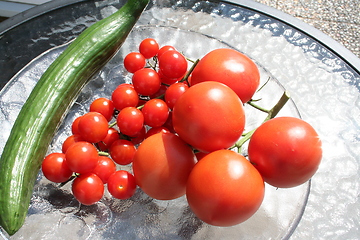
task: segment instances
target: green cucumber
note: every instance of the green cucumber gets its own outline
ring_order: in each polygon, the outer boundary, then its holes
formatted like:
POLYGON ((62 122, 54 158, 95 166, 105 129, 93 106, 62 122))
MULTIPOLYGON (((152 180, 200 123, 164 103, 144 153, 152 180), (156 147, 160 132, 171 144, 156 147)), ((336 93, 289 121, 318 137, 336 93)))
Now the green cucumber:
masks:
POLYGON ((66 49, 49 67, 39 80, 21 110, 14 124, 0 159, 0 224, 10 236, 16 233, 24 223, 28 210, 36 178, 50 143, 64 116, 73 103, 83 87, 91 78, 94 74, 98 72, 119 49, 150 0, 129 0, 125 5, 112 15, 95 23, 78 36, 66 49))

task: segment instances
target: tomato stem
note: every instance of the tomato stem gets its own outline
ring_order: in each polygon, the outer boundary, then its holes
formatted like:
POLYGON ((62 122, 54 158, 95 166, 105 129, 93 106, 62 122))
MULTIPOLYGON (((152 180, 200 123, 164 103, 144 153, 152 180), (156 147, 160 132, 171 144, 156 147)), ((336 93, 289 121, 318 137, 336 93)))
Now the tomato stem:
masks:
POLYGON ((200 61, 198 58, 197 60, 193 62, 193 64, 189 70, 186 74, 179 82, 184 82, 185 80, 187 84, 190 88, 190 84, 188 80, 188 79, 191 74, 196 66, 199 62, 200 61))
MULTIPOLYGON (((289 93, 285 91, 279 100, 270 110, 266 110, 266 111, 268 114, 266 118, 264 119, 263 123, 275 117, 290 98, 289 93)), ((254 129, 247 133, 237 142, 235 144, 233 147, 237 147, 238 148, 238 152, 241 153, 242 149, 242 147, 251 137, 257 128, 254 129)), ((255 108, 260 110, 264 112, 262 108, 255 105, 256 106, 255 108)))
POLYGON ((270 112, 270 110, 263 108, 262 107, 255 104, 254 104, 252 100, 251 100, 248 102, 246 103, 253 107, 263 112, 268 113, 270 112))

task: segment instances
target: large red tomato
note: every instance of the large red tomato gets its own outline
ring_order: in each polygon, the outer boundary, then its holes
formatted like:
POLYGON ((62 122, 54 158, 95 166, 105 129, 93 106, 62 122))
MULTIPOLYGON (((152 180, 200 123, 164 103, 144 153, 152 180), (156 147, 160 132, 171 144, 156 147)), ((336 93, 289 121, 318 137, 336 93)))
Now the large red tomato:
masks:
POLYGON ((261 125, 254 133, 250 140, 248 149, 249 159, 259 171, 267 183, 276 187, 285 188, 297 186, 309 180, 317 170, 321 160, 322 156, 321 140, 313 127, 306 122, 300 119, 292 117, 279 117, 270 120, 261 125))
POLYGON ((145 139, 140 145, 134 157, 133 164, 133 171, 137 185, 147 194, 151 197, 160 200, 169 200, 177 198, 184 195, 186 190, 186 183, 189 175, 195 164, 196 160, 195 156, 191 148, 177 136, 175 134, 167 132, 160 132, 145 139))
POLYGON ((218 82, 209 81, 194 85, 181 95, 175 104, 172 116, 173 125, 174 129, 182 139, 200 151, 209 152, 217 150, 229 148, 239 139, 244 129, 245 121, 245 115, 242 103, 235 93, 227 86, 218 82))
POLYGON ((238 224, 250 218, 258 209, 263 201, 264 193, 264 181, 259 173, 246 158, 239 154, 230 150, 218 150, 207 155, 200 160, 195 166, 189 177, 186 192, 187 199, 190 207, 197 217, 209 224, 217 226, 230 226, 238 224))
POLYGON ((223 83, 233 89, 242 101, 244 103, 250 100, 258 88, 260 81, 260 73, 255 63, 247 56, 235 50, 223 48, 214 50, 205 55, 199 62, 192 73, 191 82, 192 85, 206 81, 217 81, 223 83))

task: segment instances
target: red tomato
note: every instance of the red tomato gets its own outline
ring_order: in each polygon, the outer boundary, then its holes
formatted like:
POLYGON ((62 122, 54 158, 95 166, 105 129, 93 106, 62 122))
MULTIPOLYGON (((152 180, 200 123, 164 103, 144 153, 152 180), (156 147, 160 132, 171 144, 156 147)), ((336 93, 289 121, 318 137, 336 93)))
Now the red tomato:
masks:
POLYGON ((152 95, 158 92, 161 86, 161 81, 159 76, 157 72, 154 70, 150 68, 144 68, 135 72, 132 77, 132 81, 134 88, 137 92, 137 93, 141 95, 148 96, 152 95))
POLYGON ((157 54, 159 50, 159 46, 156 40, 151 38, 147 38, 143 40, 142 40, 140 44, 139 45, 139 51, 144 57, 148 59, 153 57, 157 54))
POLYGON ((119 111, 126 107, 135 107, 137 106, 139 102, 139 98, 138 94, 132 85, 128 84, 120 84, 113 92, 111 98, 114 104, 114 107, 119 111))
POLYGON ((117 118, 117 124, 119 128, 121 133, 130 136, 134 136, 140 133, 143 127, 144 123, 144 117, 142 112, 138 109, 134 107, 127 107, 123 109, 122 109, 119 114, 117 118))
POLYGON ((120 136, 118 131, 117 130, 113 128, 109 128, 108 131, 107 135, 102 141, 97 143, 98 147, 101 151, 105 151, 108 150, 111 145, 114 141, 118 140, 120 136))
POLYGON ((118 199, 120 199, 124 200, 129 198, 133 196, 136 190, 136 185, 134 176, 130 173, 124 170, 121 170, 117 171, 109 177, 107 185, 109 191, 112 196, 118 199))
POLYGON ((131 73, 133 73, 145 67, 146 63, 146 58, 140 53, 136 52, 132 52, 125 56, 124 61, 124 66, 127 71, 131 73))
POLYGON ((264 181, 259 173, 246 158, 241 155, 230 150, 218 150, 207 155, 198 162, 195 166, 189 177, 186 190, 187 199, 190 207, 197 217, 209 224, 217 226, 230 226, 238 224, 250 218, 258 209, 263 201, 264 193, 264 181))
POLYGON ((96 112, 89 112, 85 114, 84 114, 80 120, 78 124, 79 134, 83 140, 93 143, 96 143, 101 141, 107 136, 108 128, 108 122, 106 118, 100 113, 96 112))
POLYGON ((116 165, 113 160, 108 157, 104 156, 99 156, 98 163, 97 165, 92 172, 96 174, 103 182, 105 184, 107 183, 109 178, 116 170, 116 165))
POLYGON ((67 164, 72 171, 80 174, 85 173, 91 172, 96 166, 98 162, 98 153, 96 148, 90 143, 82 141, 73 144, 69 147, 65 154, 67 164))
POLYGON ((112 119, 114 111, 114 105, 112 101, 106 98, 96 98, 90 105, 90 112, 96 112, 100 113, 109 121, 112 119))
POLYGON ((165 52, 159 57, 159 71, 165 76, 171 79, 174 79, 182 77, 186 73, 187 69, 187 61, 185 57, 182 54, 175 50, 169 50, 165 52))
POLYGON ((122 139, 117 139, 110 147, 109 152, 111 157, 117 164, 121 165, 125 165, 130 164, 133 160, 136 150, 134 144, 130 141, 122 139))
POLYGON ((72 184, 72 190, 73 194, 77 200, 81 203, 85 205, 90 205, 94 204, 99 201, 102 197, 104 192, 104 185, 102 181, 96 174, 92 173, 88 173, 86 174, 82 174, 75 179, 72 184))
POLYGON ((76 118, 73 122, 71 128, 73 135, 79 135, 79 132, 78 125, 82 116, 80 116, 76 118))
POLYGON ((205 152, 209 152, 222 149, 226 149, 232 146, 241 136, 245 125, 245 115, 242 103, 236 94, 228 87, 218 82, 212 82, 209 81, 197 84, 191 87, 179 97, 174 107, 172 117, 174 129, 184 141, 201 151, 205 152))
POLYGON ((163 100, 159 99, 151 99, 147 102, 146 102, 141 110, 143 114, 144 118, 144 123, 147 125, 151 127, 159 127, 163 125, 166 121, 169 115, 169 109, 167 105, 163 100))
POLYGON ((252 98, 258 87, 260 82, 260 73, 255 63, 247 56, 233 49, 216 49, 205 55, 199 62, 192 73, 191 82, 192 85, 205 81, 217 81, 223 83, 233 89, 244 104, 252 98))
POLYGON ((71 135, 63 142, 62 147, 62 152, 65 153, 66 153, 67 150, 73 143, 81 141, 84 141, 81 136, 77 135, 71 135))
POLYGON ((169 108, 172 110, 178 98, 189 88, 187 84, 183 82, 177 82, 179 83, 175 83, 168 87, 168 88, 165 93, 165 101, 169 108))
POLYGON ((309 180, 316 172, 321 161, 322 155, 321 141, 318 135, 311 125, 300 119, 292 117, 277 117, 266 122, 259 127, 254 133, 250 140, 248 149, 249 159, 259 171, 267 183, 276 187, 283 188, 287 188, 297 186, 309 180))
POLYGON ((43 161, 42 166, 42 171, 45 177, 49 180, 56 183, 61 183, 66 181, 69 180, 73 173, 69 168, 66 162, 65 158, 65 154, 61 153, 52 153, 48 155, 47 155, 43 161))
POLYGON ((153 198, 161 200, 169 200, 177 198, 185 194, 186 184, 189 175, 195 163, 196 159, 194 154, 189 146, 174 134, 166 132, 160 132, 145 139, 140 145, 134 157, 133 166, 134 175, 138 186, 148 195, 153 198))
POLYGON ((157 55, 159 59, 163 53, 170 50, 177 50, 172 46, 168 45, 164 45, 166 46, 161 47, 158 52, 157 55))

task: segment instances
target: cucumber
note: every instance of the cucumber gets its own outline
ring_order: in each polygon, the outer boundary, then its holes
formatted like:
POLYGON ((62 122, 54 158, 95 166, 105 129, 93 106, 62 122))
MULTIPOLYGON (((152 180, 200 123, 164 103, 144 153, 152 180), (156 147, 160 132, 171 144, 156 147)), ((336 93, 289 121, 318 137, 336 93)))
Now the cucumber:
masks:
POLYGON ((59 125, 83 87, 91 78, 94 74, 98 72, 119 49, 150 0, 129 0, 125 5, 112 15, 95 23, 81 33, 49 67, 38 81, 21 110, 14 124, 0 159, 0 224, 9 235, 16 233, 24 223, 28 210, 36 178, 49 146, 59 125))

